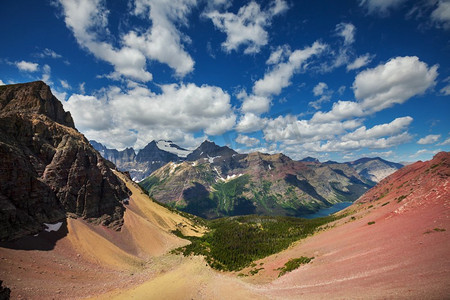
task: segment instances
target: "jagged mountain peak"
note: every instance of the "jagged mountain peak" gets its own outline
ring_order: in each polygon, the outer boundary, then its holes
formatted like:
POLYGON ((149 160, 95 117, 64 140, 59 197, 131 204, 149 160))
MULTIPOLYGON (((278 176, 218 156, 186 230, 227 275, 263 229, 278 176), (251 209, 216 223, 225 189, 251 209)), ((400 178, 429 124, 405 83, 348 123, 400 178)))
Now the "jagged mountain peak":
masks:
POLYGON ((300 160, 300 161, 305 162, 317 162, 317 163, 321 161, 317 160, 319 159, 310 156, 306 157, 300 160))
POLYGON ((220 156, 223 157, 228 157, 238 153, 234 150, 230 148, 227 146, 219 146, 213 142, 208 140, 205 140, 201 145, 189 154, 186 158, 189 161, 194 161, 203 158, 211 158, 220 156))
POLYGON ((36 81, 34 82, 0 86, 0 110, 1 114, 20 113, 28 113, 45 115, 54 121, 63 125, 73 128, 75 128, 75 126, 70 112, 65 112, 61 103, 52 93, 49 86, 42 81, 36 81))

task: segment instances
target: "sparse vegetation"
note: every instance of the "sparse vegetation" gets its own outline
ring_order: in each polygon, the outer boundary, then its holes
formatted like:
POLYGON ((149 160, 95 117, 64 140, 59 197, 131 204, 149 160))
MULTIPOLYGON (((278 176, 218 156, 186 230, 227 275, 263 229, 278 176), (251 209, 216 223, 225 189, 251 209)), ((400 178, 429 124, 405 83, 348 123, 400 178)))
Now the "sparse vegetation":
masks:
POLYGON ((389 193, 389 189, 386 189, 378 198, 377 200, 379 200, 383 198, 389 193))
POLYGON ((372 221, 368 222, 368 225, 372 225, 375 224, 375 221, 372 221))
POLYGON ((389 200, 388 202, 384 203, 381 205, 382 207, 385 206, 390 203, 389 200))
MULTIPOLYGON (((173 253, 182 254, 186 256, 193 255, 200 255, 204 256, 208 264, 213 268, 218 270, 233 271, 238 271, 248 266, 257 267, 252 262, 285 249, 290 246, 293 242, 312 234, 320 227, 332 221, 342 218, 342 216, 331 216, 313 219, 306 219, 290 217, 275 217, 250 215, 251 216, 230 217, 207 221, 210 231, 202 237, 183 237, 191 241, 189 245, 173 250, 173 253)), ((182 237, 180 230, 173 232, 182 237)))
POLYGON ((258 273, 259 271, 265 269, 263 268, 258 268, 250 270, 249 274, 253 276, 254 275, 258 273))
POLYGON ((302 265, 304 264, 308 264, 310 262, 315 258, 313 257, 307 257, 301 256, 300 258, 296 258, 292 259, 285 263, 284 267, 278 269, 276 270, 280 270, 278 277, 282 276, 288 272, 290 272, 298 268, 302 265))
POLYGON ((399 203, 407 197, 407 195, 402 195, 398 197, 397 202, 399 203))
POLYGON ((368 205, 368 209, 372 208, 373 206, 374 205, 370 205, 369 207, 368 205))
POLYGON ((434 232, 444 232, 447 230, 444 228, 435 228, 432 230, 428 230, 423 233, 426 234, 430 234, 434 232))

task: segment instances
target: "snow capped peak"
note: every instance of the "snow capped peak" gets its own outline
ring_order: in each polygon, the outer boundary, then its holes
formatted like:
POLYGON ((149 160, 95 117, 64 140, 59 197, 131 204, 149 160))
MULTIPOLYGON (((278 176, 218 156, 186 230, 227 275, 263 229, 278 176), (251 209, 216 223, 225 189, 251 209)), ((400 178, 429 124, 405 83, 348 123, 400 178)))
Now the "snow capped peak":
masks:
POLYGON ((187 150, 180 147, 172 143, 172 141, 170 141, 160 140, 156 142, 157 147, 161 150, 177 155, 179 157, 186 158, 192 151, 187 150))

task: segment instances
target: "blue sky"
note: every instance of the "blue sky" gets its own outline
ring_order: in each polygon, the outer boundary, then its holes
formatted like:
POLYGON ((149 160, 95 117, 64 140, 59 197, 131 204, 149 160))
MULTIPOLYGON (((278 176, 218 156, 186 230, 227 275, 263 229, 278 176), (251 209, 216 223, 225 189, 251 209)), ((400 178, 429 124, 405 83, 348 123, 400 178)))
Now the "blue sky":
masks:
POLYGON ((196 147, 206 138, 241 151, 282 152, 295 159, 312 156, 325 160, 349 161, 364 156, 378 156, 395 161, 427 160, 438 151, 450 151, 450 0, 365 0, 327 1, 273 0, 264 1, 186 0, 131 0, 127 1, 71 0, 36 1, 30 0, 5 0, 0 11, 0 24, 3 45, 0 49, 0 84, 44 80, 72 114, 77 128, 90 139, 94 139, 112 148, 122 149, 126 147, 142 148, 153 139, 166 139, 188 148, 196 147))

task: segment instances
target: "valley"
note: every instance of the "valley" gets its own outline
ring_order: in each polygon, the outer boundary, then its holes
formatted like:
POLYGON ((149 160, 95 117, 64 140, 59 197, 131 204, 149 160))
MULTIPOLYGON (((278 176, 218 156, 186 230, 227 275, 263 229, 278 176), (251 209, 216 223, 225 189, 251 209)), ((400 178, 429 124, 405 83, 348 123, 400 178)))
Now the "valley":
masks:
POLYGON ((228 298, 251 299, 296 299, 305 295, 310 299, 320 299, 327 295, 345 299, 390 297, 397 298, 444 298, 450 291, 448 285, 450 258, 448 254, 449 242, 450 188, 448 184, 450 158, 448 153, 440 153, 433 161, 413 164, 400 173, 389 177, 378 186, 347 209, 337 214, 338 218, 313 234, 292 244, 288 249, 258 260, 246 267, 232 272, 215 271, 206 265, 204 257, 169 254, 170 250, 190 243, 172 234, 176 229, 186 236, 201 236, 206 228, 153 202, 126 176, 116 173, 131 191, 130 202, 124 214, 124 228, 119 232, 77 219, 67 219, 67 231, 63 237, 37 236, 40 242, 27 243, 26 238, 8 244, 2 243, 0 249, 1 263, 0 270, 5 286, 11 288, 13 298, 39 299, 43 297, 109 299, 168 297, 172 299, 219 299, 228 298), (288 260, 302 256, 315 257, 312 261, 278 278, 279 270, 288 260), (40 243, 53 245, 51 252, 32 248, 40 243), (410 192, 411 185, 422 187, 410 192))
POLYGON ((386 176, 402 166, 384 161, 378 158, 364 160, 365 165, 359 162, 345 163, 309 161, 295 161, 282 154, 269 154, 259 153, 239 154, 226 146, 220 147, 210 141, 206 141, 185 158, 178 157, 152 172, 150 176, 139 182, 152 198, 161 203, 204 218, 214 218, 225 216, 255 214, 271 215, 304 216, 343 201, 354 201, 376 183, 371 180, 376 178, 367 175, 371 172, 382 172, 386 176))
POLYGON ((450 293, 448 282, 450 266, 449 248, 450 192, 450 152, 439 152, 432 160, 408 165, 387 176, 376 185, 364 176, 372 163, 379 176, 380 164, 393 165, 373 158, 355 162, 362 174, 348 164, 331 162, 321 163, 315 160, 295 161, 284 155, 259 153, 239 154, 227 147, 221 147, 207 141, 189 154, 169 143, 155 143, 182 153, 187 159, 167 163, 138 184, 130 178, 130 172, 120 172, 111 161, 104 160, 76 128, 43 81, 0 88, 1 148, 7 159, 2 175, 1 196, 3 201, 0 252, 1 293, 7 299, 130 299, 168 298, 173 299, 297 299, 306 295, 310 299, 335 298, 443 298, 450 293), (312 212, 347 204, 346 200, 353 200, 353 204, 330 216, 308 219, 291 216, 285 211, 312 212))
POLYGON ((0 300, 298 300, 365 300, 380 299, 431 300, 450 299, 450 0, 319 0, 173 0, 4 0, 0 12, 1 43, 0 52, 0 300))

